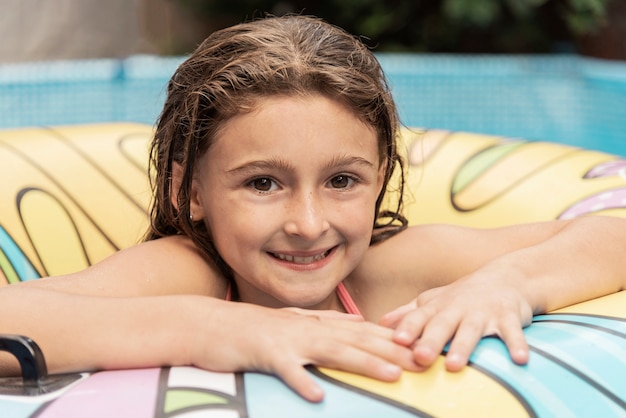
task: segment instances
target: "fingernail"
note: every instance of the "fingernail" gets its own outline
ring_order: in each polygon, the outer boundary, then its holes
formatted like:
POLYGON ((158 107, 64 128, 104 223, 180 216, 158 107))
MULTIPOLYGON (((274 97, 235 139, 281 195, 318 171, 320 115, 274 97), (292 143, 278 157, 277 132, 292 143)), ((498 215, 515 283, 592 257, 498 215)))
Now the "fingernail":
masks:
POLYGON ((389 376, 390 377, 395 377, 399 375, 402 371, 402 370, 399 366, 391 364, 385 366, 384 371, 385 375, 389 376))
POLYGON ((308 397, 311 401, 316 402, 318 402, 322 400, 324 396, 324 393, 322 389, 318 386, 314 386, 309 389, 308 397))
POLYGON ((460 355, 456 354, 447 354, 446 356, 447 362, 454 364, 457 364, 461 362, 461 358, 460 355))
POLYGON ((411 338, 410 334, 406 331, 396 331, 394 335, 394 339, 401 342, 410 342, 411 338))

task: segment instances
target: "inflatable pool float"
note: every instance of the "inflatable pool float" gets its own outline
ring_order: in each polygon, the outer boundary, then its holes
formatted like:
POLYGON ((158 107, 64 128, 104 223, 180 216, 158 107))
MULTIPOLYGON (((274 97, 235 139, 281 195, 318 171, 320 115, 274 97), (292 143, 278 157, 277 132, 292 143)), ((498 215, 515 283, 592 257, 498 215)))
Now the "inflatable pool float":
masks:
MULTIPOLYGON (((107 371, 69 375, 48 375, 38 346, 25 337, 2 336, 0 349, 16 352, 24 364, 22 378, 0 378, 0 416, 14 418, 39 417, 248 417, 252 418, 335 417, 601 417, 626 416, 626 292, 620 292, 533 318, 525 333, 531 348, 531 360, 525 367, 512 364, 500 339, 484 338, 471 357, 471 364, 460 373, 447 373, 443 366, 444 351, 434 366, 424 373, 405 373, 397 383, 386 383, 330 369, 308 367, 327 393, 320 405, 304 402, 275 377, 258 373, 215 373, 189 367, 107 371)), ((0 286, 78 270, 138 241, 145 230, 150 193, 147 175, 147 145, 153 130, 150 126, 127 123, 104 124, 0 131, 0 286)), ((412 224, 442 222, 484 227, 599 214, 626 217, 626 160, 613 155, 550 143, 448 131, 404 130, 403 139, 409 161, 406 212, 412 224)))

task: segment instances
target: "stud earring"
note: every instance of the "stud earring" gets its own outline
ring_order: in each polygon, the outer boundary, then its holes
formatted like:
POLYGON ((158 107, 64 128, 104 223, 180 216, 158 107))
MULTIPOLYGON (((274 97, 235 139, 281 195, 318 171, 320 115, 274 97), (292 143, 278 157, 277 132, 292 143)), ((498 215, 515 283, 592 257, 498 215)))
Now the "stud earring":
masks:
POLYGON ((193 221, 193 215, 190 211, 189 218, 192 223, 193 221))

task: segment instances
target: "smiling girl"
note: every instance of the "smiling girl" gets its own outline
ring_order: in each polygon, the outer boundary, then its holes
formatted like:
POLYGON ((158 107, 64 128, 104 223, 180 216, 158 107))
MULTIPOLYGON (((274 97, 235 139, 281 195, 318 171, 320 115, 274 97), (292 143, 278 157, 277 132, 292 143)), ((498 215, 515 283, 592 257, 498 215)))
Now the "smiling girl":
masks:
POLYGON ((388 211, 381 208, 389 187, 404 187, 388 184, 395 170, 403 171, 396 147, 399 119, 381 68, 373 55, 356 37, 312 17, 292 16, 244 23, 212 34, 174 73, 153 142, 154 198, 151 229, 145 241, 79 273, 10 286, 0 290, 0 311, 10 312, 16 321, 2 326, 1 332, 28 335, 41 345, 52 372, 168 365, 192 365, 218 371, 259 370, 277 374, 306 399, 317 401, 324 395, 301 365, 312 364, 343 369, 390 381, 399 378, 400 369, 419 370, 432 365, 446 343, 452 341, 445 361, 449 371, 463 368, 480 337, 497 334, 506 344, 515 363, 528 362, 528 349, 522 331, 534 314, 620 290, 626 284, 626 222, 616 218, 591 217, 574 221, 523 225, 487 230, 441 225, 408 226, 400 212, 402 199, 388 211))

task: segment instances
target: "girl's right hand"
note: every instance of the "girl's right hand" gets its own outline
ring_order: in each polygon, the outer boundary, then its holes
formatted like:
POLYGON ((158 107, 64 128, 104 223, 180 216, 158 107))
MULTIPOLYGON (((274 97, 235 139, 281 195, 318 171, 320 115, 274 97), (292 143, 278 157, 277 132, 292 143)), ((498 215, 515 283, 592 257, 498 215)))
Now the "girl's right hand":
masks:
POLYGON ((322 313, 318 315, 311 311, 301 310, 272 309, 243 303, 225 302, 212 312, 211 324, 219 325, 208 334, 198 333, 195 344, 191 347, 191 365, 215 371, 231 372, 236 371, 257 371, 275 374, 307 401, 320 402, 324 396, 323 392, 303 366, 312 365, 343 370, 386 381, 398 380, 403 369, 418 370, 413 360, 411 349, 392 341, 393 330, 360 320, 355 320, 354 315, 322 313))

